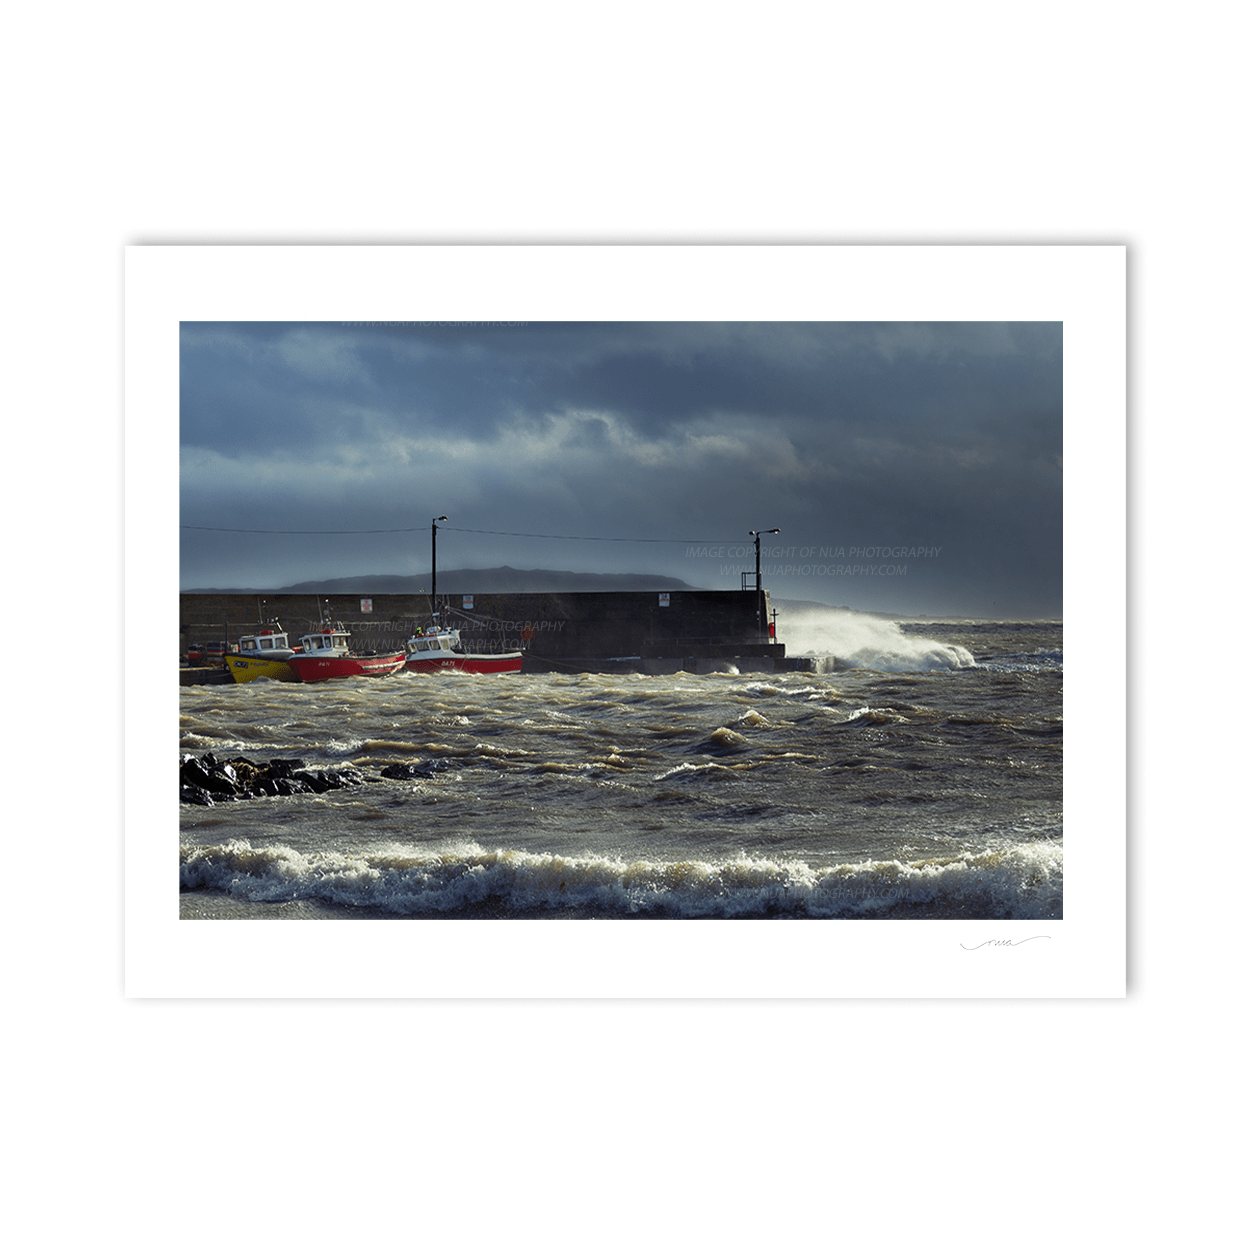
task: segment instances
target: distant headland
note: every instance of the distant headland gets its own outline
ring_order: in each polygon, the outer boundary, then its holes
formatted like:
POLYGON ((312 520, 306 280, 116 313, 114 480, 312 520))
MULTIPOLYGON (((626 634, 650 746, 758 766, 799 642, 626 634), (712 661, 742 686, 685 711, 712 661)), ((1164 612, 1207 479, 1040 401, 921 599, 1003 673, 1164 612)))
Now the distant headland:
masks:
MULTIPOLYGON (((438 594, 491 593, 535 593, 569 591, 677 591, 698 589, 679 579, 651 574, 600 574, 541 569, 522 570, 500 565, 497 569, 438 569, 438 594)), ((183 592, 191 594, 232 594, 255 593, 290 594, 428 594, 430 590, 430 573, 413 575, 375 574, 306 581, 282 587, 193 588, 183 592)))

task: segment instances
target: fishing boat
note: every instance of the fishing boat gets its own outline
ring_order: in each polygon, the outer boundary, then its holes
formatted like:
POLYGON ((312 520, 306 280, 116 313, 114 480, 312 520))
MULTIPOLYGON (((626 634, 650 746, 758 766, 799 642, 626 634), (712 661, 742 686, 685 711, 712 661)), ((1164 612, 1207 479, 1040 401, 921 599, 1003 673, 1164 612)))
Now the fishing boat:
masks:
POLYGON ((280 623, 274 621, 275 628, 260 629, 254 634, 241 637, 237 652, 232 650, 226 657, 226 666, 235 682, 243 683, 263 677, 275 680, 295 682, 300 679, 287 661, 296 653, 289 645, 286 633, 281 630, 280 623))
POLYGON ((445 515, 431 519, 431 591, 432 623, 425 627, 419 627, 406 644, 404 666, 406 671, 421 673, 456 671, 475 673, 518 672, 522 665, 522 653, 518 651, 503 653, 469 653, 462 647, 459 631, 442 625, 437 589, 437 540, 438 522, 450 519, 445 515))
POLYGON ((300 638, 300 647, 286 660, 298 679, 304 683, 344 677, 382 677, 398 672, 405 666, 405 652, 354 652, 349 647, 349 635, 342 625, 326 621, 318 630, 300 638))
POLYGON ((451 670, 476 673, 520 672, 523 657, 521 652, 493 653, 469 653, 463 648, 458 630, 434 626, 420 630, 409 639, 406 645, 405 670, 422 673, 451 670))

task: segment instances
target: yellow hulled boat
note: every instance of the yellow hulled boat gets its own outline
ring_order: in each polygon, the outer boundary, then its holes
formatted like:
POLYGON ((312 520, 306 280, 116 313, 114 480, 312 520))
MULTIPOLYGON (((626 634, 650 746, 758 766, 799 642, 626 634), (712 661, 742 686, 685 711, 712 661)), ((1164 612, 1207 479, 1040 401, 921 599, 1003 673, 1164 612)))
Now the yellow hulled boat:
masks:
POLYGON ((283 681, 298 681, 299 677, 287 661, 295 652, 289 645, 287 635, 279 629, 261 629, 256 634, 241 637, 238 652, 232 650, 225 658, 226 666, 236 682, 243 683, 263 677, 283 681))

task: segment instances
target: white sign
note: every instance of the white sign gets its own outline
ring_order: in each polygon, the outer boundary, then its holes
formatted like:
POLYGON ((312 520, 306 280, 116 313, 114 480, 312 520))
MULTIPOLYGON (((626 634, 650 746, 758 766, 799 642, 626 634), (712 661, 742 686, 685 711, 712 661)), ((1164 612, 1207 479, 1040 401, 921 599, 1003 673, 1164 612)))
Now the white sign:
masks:
POLYGON ((470 594, 463 596, 463 608, 468 609, 472 609, 474 605, 474 596, 470 594))
POLYGON ((372 613, 372 598, 361 598, 361 613, 372 613))
POLYGON ((670 596, 668 592, 661 592, 659 595, 659 605, 662 607, 666 607, 670 606, 670 596))

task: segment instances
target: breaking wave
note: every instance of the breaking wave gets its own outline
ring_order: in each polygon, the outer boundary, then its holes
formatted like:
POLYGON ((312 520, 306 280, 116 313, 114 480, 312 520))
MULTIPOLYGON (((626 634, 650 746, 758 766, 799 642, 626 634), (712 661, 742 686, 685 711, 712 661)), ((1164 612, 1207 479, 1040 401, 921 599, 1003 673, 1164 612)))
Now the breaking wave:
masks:
POLYGON ((889 672, 909 672, 976 667, 974 656, 964 647, 904 633, 897 622, 848 611, 811 609, 792 611, 784 621, 788 655, 796 656, 832 656, 841 667, 889 672))
POLYGON ((309 900, 396 917, 591 915, 648 918, 952 918, 1055 919, 1062 917, 1062 847, 1053 843, 1020 845, 908 862, 871 861, 815 870, 805 864, 744 856, 717 862, 692 860, 673 862, 537 854, 518 850, 488 851, 471 842, 441 851, 352 854, 321 852, 303 854, 283 845, 256 848, 245 840, 181 849, 181 890, 216 890, 252 904, 309 900))

